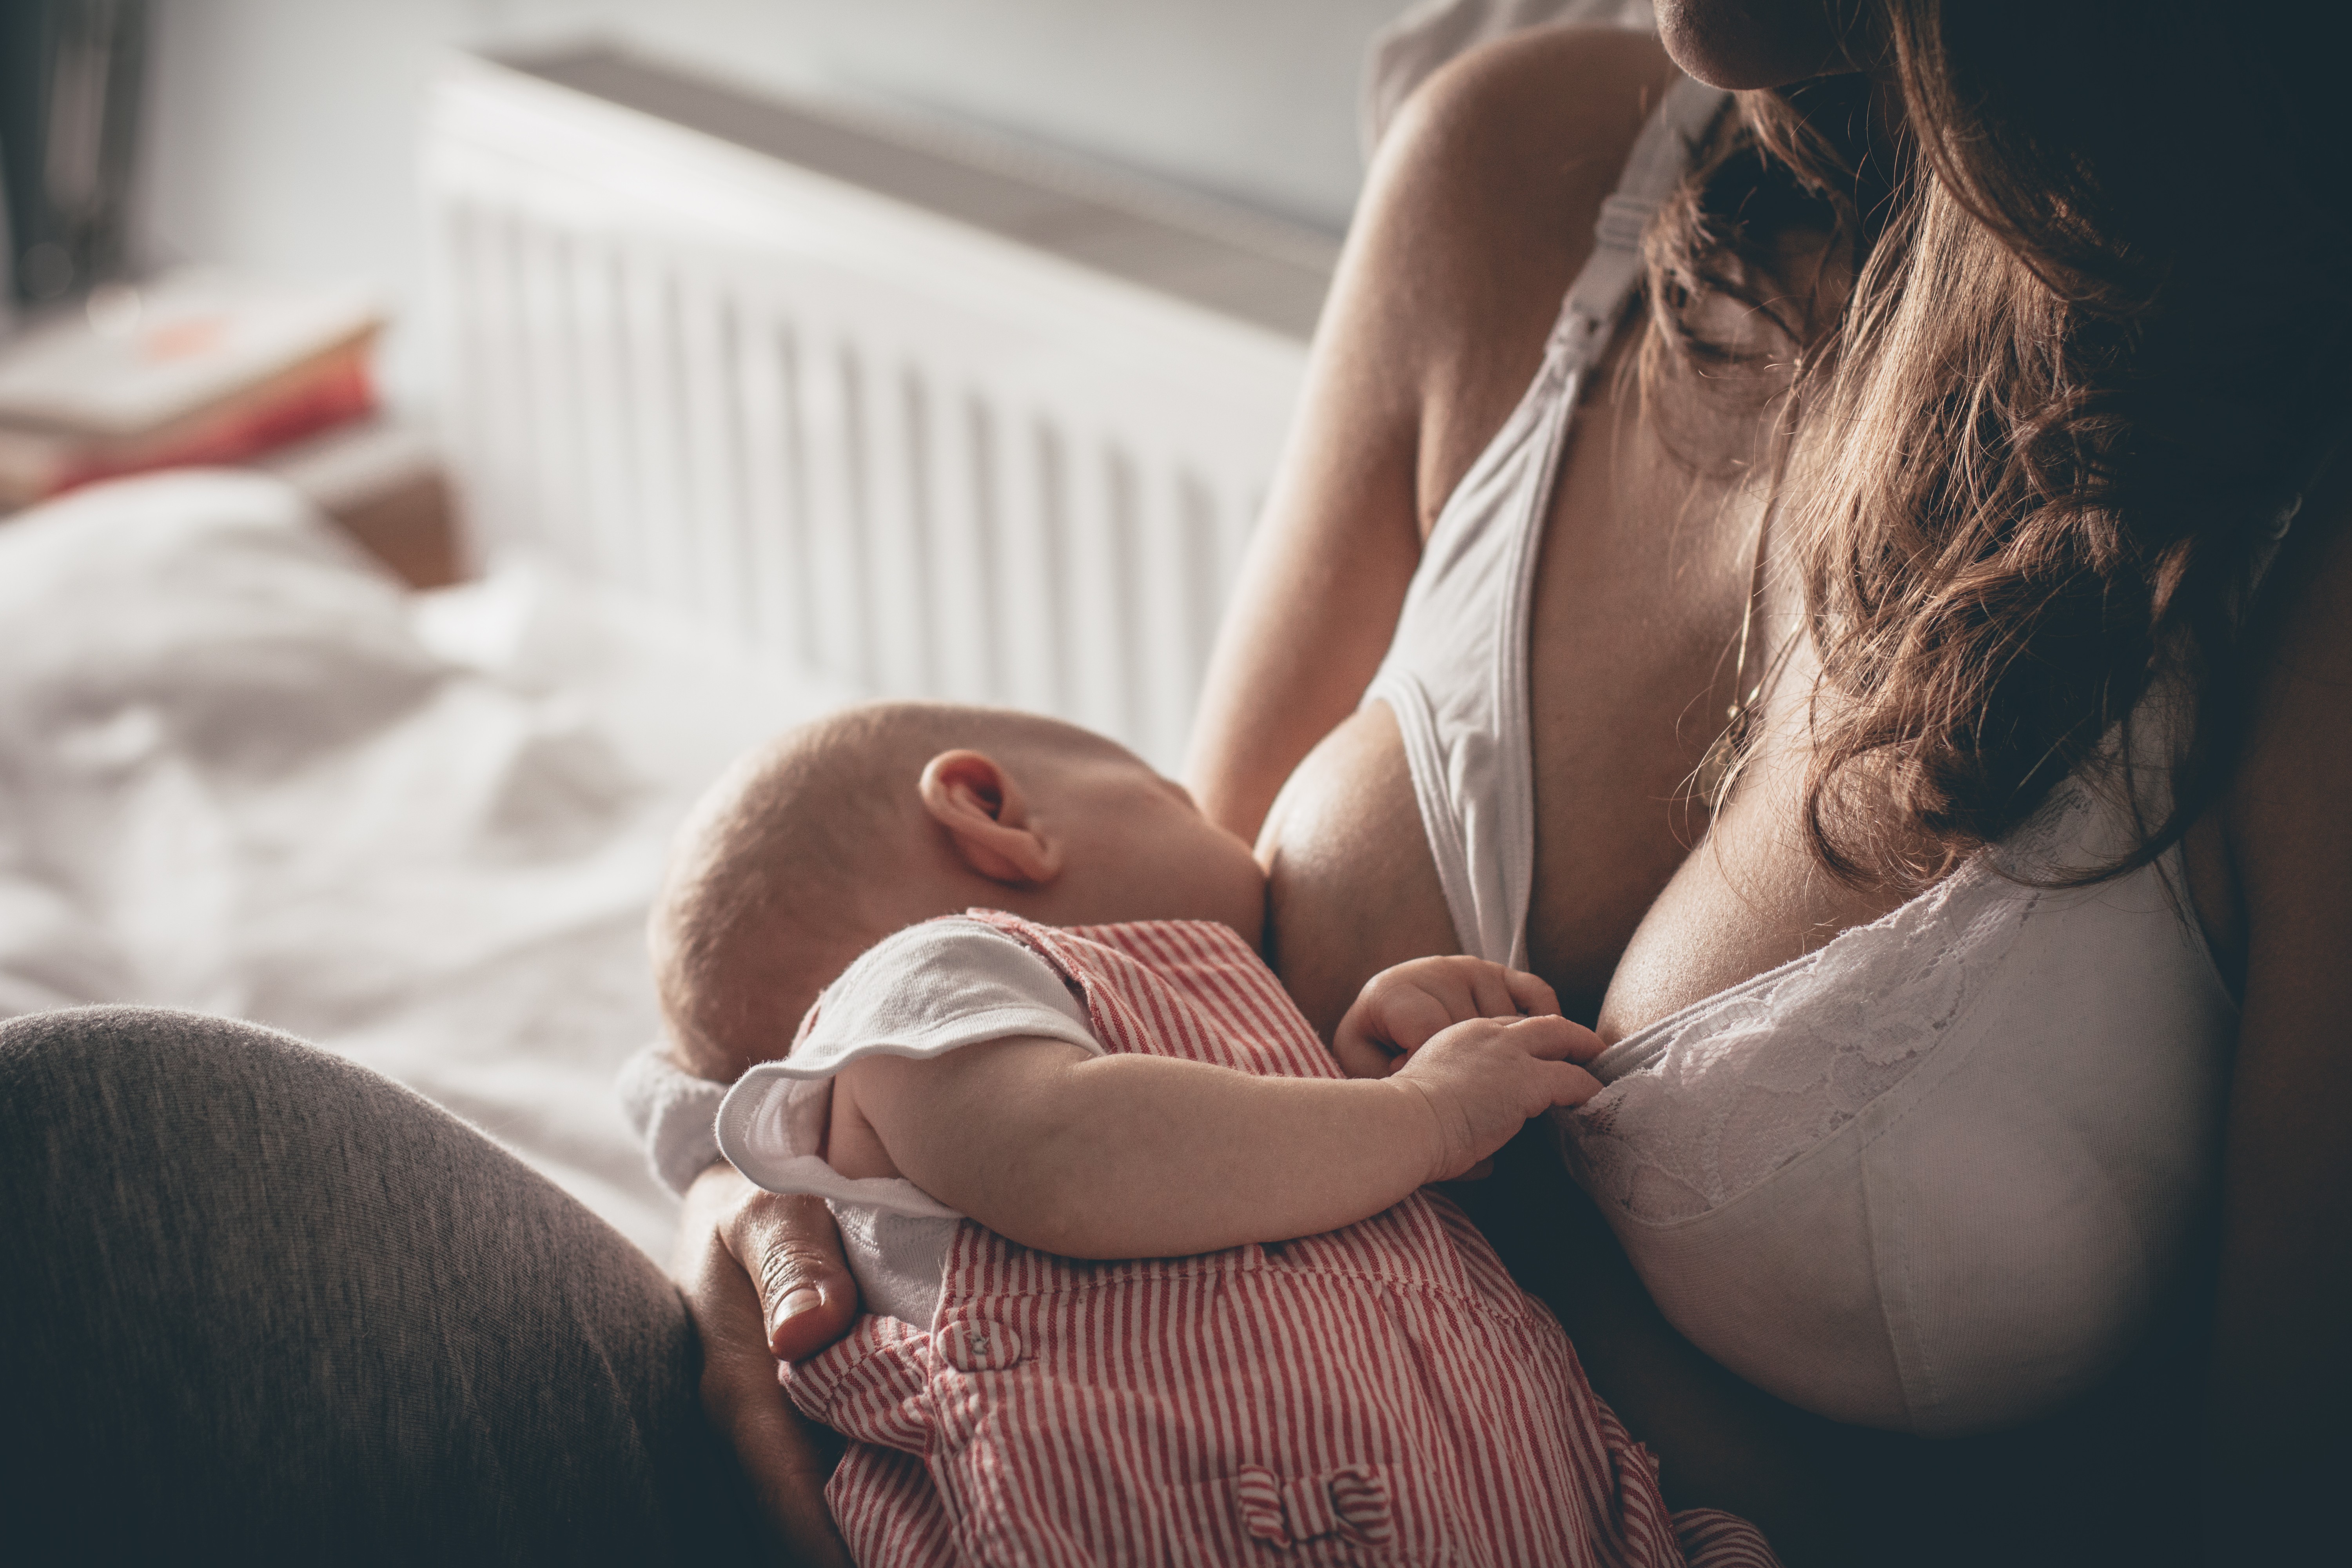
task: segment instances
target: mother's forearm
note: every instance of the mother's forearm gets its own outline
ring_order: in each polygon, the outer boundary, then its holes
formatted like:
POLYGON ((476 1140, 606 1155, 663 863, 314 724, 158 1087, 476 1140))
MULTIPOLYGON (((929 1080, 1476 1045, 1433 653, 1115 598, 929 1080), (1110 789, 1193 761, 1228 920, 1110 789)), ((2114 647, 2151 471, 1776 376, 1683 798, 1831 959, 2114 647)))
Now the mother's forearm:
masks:
MULTIPOLYGON (((781 1294, 803 1289, 815 1296, 814 1310, 801 1317, 832 1321, 829 1334, 801 1324, 805 1343, 795 1353, 811 1353, 845 1329, 856 1309, 856 1294, 837 1259, 827 1268, 792 1242, 790 1201, 757 1192, 729 1165, 715 1165, 688 1194, 680 1250, 673 1267, 701 1342, 703 1363, 700 1393, 706 1416, 731 1447, 786 1562, 815 1568, 849 1568, 850 1561, 824 1499, 834 1455, 820 1431, 804 1421, 779 1388, 774 1344, 784 1331, 763 1298, 762 1282, 781 1294), (769 1258, 796 1258, 805 1277, 783 1278, 763 1265, 769 1258)), ((832 1223, 820 1204, 814 1212, 829 1233, 832 1223)))

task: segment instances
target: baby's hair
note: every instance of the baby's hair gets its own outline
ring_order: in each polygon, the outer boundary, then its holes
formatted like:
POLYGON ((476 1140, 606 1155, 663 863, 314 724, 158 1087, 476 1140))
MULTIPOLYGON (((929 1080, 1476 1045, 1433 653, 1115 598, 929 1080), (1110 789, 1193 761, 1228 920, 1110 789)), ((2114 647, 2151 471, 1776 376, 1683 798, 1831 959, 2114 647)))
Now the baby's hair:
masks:
POLYGON ((857 951, 885 932, 865 931, 866 889, 877 879, 894 875, 914 840, 910 828, 920 809, 917 784, 925 763, 942 751, 968 745, 1006 755, 1084 732, 1029 714, 935 704, 887 703, 855 708, 792 731, 740 758, 698 804, 680 831, 649 928, 656 976, 672 1045, 687 1067, 724 1079, 751 1061, 781 1058, 805 1006, 857 951))

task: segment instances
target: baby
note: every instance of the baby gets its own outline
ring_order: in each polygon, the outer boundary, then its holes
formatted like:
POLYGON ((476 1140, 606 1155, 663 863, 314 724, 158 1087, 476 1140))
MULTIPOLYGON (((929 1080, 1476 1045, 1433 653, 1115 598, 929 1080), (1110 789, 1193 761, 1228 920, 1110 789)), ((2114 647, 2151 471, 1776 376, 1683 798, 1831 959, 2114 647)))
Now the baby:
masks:
POLYGON ((827 1496, 859 1563, 999 1562, 1769 1562, 1759 1536, 1729 1515, 1666 1515, 1651 1464, 1590 1389, 1557 1322, 1513 1285, 1481 1237, 1423 1185, 1472 1173, 1532 1115, 1589 1098, 1597 1037, 1561 1017, 1542 982, 1475 959, 1429 957, 1370 981, 1327 1051, 1258 956, 1265 881, 1250 849, 1124 748, 1066 724, 1014 712, 898 703, 853 710, 791 733, 730 769, 688 823, 651 929, 672 1048, 705 1069, 787 1053, 745 1072, 718 1113, 719 1146, 754 1183, 829 1200, 869 1310, 845 1340, 787 1374, 794 1403, 854 1440, 827 1496))

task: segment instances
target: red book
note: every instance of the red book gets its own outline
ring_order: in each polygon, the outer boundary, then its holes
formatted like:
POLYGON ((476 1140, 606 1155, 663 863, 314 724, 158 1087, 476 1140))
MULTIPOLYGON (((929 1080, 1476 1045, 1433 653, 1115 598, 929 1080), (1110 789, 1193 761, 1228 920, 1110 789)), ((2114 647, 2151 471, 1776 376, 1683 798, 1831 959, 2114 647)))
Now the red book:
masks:
POLYGON ((293 290, 239 284, 205 274, 181 274, 137 292, 120 289, 94 295, 88 310, 37 326, 0 350, 0 506, 24 505, 93 480, 166 467, 234 463, 373 411, 375 400, 368 369, 369 350, 383 321, 372 296, 355 289, 293 290))

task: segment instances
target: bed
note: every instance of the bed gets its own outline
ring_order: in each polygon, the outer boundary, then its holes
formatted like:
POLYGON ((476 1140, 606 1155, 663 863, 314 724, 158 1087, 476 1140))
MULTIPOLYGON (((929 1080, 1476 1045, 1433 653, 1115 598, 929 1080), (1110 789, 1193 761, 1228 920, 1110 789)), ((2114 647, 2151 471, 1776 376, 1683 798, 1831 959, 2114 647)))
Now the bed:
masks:
POLYGON ((628 600, 524 563, 456 588, 411 594, 278 481, 246 473, 187 472, 97 487, 0 527, 0 1011, 128 1000, 239 1016, 289 1031, 391 1075, 485 1129, 656 1256, 667 1256, 676 1204, 647 1174, 613 1091, 616 1066, 656 1028, 640 928, 667 837, 682 808, 728 756, 755 738, 845 700, 837 682, 761 666, 628 600))

